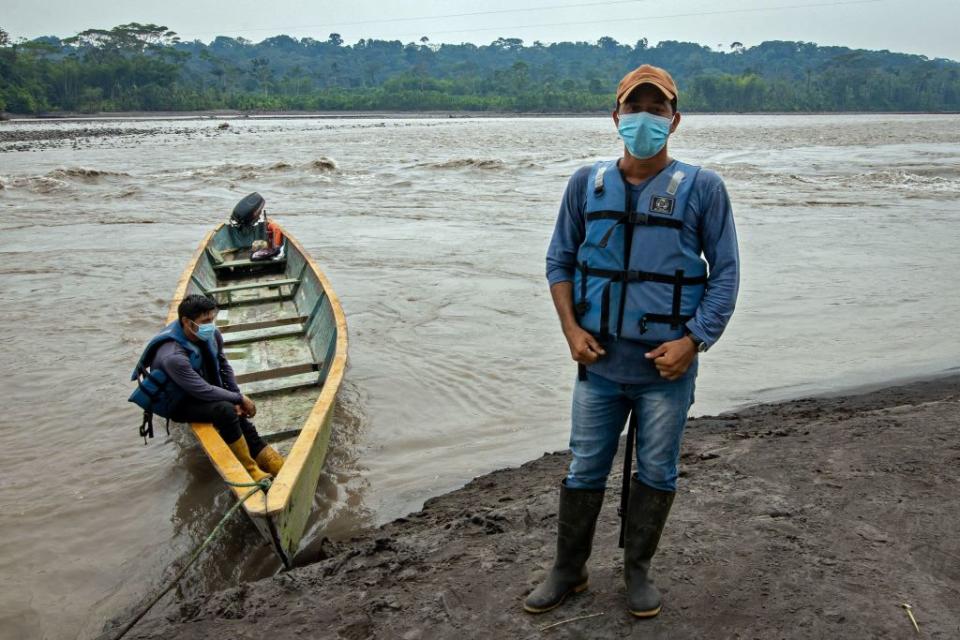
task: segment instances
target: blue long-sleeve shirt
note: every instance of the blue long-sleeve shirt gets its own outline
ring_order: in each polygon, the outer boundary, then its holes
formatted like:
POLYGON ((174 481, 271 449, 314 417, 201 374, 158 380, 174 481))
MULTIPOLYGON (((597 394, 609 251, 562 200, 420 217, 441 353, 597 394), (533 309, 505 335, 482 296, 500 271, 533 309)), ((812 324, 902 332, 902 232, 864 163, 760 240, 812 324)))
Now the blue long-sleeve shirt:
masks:
MULTIPOLYGON (((703 297, 694 316, 685 324, 691 333, 709 346, 717 342, 733 313, 739 288, 739 252, 731 204, 723 180, 713 171, 701 169, 696 178, 687 205, 687 219, 696 220, 697 234, 684 234, 684 242, 696 242, 695 251, 705 257, 709 267, 708 280, 703 297)), ((561 204, 552 239, 546 255, 546 274, 550 286, 559 282, 574 281, 577 252, 585 237, 585 212, 587 200, 587 181, 592 167, 586 166, 575 172, 568 182, 561 204)), ((645 353, 657 345, 624 339, 603 344, 607 355, 589 367, 590 371, 620 383, 631 384, 663 381, 653 362, 645 358, 645 353)), ((640 194, 650 180, 638 185, 627 184, 631 207, 636 211, 640 194)), ((671 171, 672 163, 663 170, 671 171)))
POLYGON ((218 362, 214 364, 205 362, 203 366, 218 366, 222 387, 210 383, 207 378, 213 379, 212 372, 205 372, 205 377, 198 374, 190 365, 189 355, 182 345, 173 340, 167 341, 158 348, 150 368, 162 368, 169 378, 189 396, 201 402, 211 402, 226 401, 236 404, 242 403, 242 395, 239 390, 233 369, 223 352, 224 344, 222 336, 218 330, 215 335, 218 345, 218 362))

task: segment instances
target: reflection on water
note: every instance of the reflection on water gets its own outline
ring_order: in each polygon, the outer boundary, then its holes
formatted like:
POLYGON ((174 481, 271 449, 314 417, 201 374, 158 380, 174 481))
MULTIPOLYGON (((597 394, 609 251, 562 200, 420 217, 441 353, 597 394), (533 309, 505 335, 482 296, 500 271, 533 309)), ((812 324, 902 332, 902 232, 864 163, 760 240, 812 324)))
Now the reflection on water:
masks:
MULTIPOLYGON (((146 448, 136 436, 137 412, 127 403, 129 371, 145 342, 162 324, 175 282, 201 237, 246 193, 255 190, 326 271, 343 303, 351 330, 350 364, 335 415, 331 445, 302 558, 318 557, 324 537, 345 538, 359 527, 399 516, 476 475, 565 447, 573 375, 543 276, 543 256, 566 180, 578 166, 618 153, 616 132, 607 118, 605 119, 234 120, 226 131, 214 121, 0 124, 0 132, 107 128, 128 134, 47 141, 33 151, 0 152, 0 375, 5 403, 0 419, 0 537, 17 542, 0 552, 0 629, 22 638, 91 637, 107 617, 127 610, 171 573, 167 568, 198 543, 230 507, 231 499, 201 453, 184 434, 154 439, 146 448)), ((959 268, 960 116, 695 116, 686 117, 670 148, 678 158, 717 169, 725 178, 734 203, 743 256, 743 285, 737 313, 727 333, 701 364, 696 413, 711 413, 750 403, 955 367, 960 341, 945 339, 945 320, 960 313, 960 287, 950 275, 959 268)), ((183 584, 188 593, 271 574, 279 565, 252 528, 239 515, 183 584)))

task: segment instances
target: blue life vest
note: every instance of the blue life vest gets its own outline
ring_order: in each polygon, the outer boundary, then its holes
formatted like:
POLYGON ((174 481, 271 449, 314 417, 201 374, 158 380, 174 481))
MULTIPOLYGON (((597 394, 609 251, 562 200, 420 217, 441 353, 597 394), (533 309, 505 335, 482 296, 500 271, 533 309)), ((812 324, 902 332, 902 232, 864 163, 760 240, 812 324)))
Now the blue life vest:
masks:
POLYGON ((630 211, 630 193, 615 161, 602 161, 593 166, 587 184, 586 224, 585 238, 578 251, 574 286, 577 316, 581 327, 603 340, 621 338, 657 344, 683 337, 685 323, 696 311, 704 292, 707 279, 707 266, 697 247, 681 241, 684 224, 694 228, 696 223, 685 221, 687 204, 699 167, 678 162, 672 163, 644 186, 639 198, 638 211, 630 211))
MULTIPOLYGON (((191 367, 202 376, 203 372, 203 357, 200 344, 190 341, 186 336, 178 319, 169 324, 147 344, 131 376, 131 380, 137 381, 138 385, 128 400, 144 409, 144 420, 140 435, 153 437, 152 430, 151 413, 167 418, 186 393, 173 382, 161 368, 153 368, 151 364, 159 347, 163 344, 172 340, 178 343, 187 351, 191 367)), ((212 384, 222 386, 219 368, 219 352, 218 343, 214 340, 204 342, 212 359, 215 380, 212 384)))

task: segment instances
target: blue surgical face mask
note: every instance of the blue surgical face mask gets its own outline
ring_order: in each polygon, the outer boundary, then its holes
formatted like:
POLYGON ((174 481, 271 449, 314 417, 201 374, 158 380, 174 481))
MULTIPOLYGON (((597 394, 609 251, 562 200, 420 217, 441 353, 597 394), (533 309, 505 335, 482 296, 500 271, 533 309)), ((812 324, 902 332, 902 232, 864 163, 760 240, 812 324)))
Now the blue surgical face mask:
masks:
POLYGON ((666 145, 673 119, 644 112, 621 114, 619 118, 618 131, 629 153, 637 159, 647 159, 657 155, 660 151, 666 145))
POLYGON ((195 327, 195 332, 200 340, 209 341, 214 339, 216 328, 215 322, 200 324, 192 321, 195 327))

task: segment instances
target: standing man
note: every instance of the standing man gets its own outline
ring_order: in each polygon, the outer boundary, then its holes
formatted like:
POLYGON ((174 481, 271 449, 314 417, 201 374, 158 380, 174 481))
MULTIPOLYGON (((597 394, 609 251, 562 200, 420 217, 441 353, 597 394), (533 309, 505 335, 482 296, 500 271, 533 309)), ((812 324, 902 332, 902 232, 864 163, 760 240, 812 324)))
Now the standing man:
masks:
POLYGON ((645 64, 626 75, 619 84, 613 120, 624 143, 623 157, 579 169, 568 182, 546 259, 551 294, 573 359, 580 365, 572 402, 571 465, 561 485, 556 560, 547 578, 525 599, 524 610, 536 614, 557 607, 569 594, 587 589, 586 562, 590 555, 595 525, 621 432, 631 411, 636 421, 636 473, 631 477, 625 528, 624 571, 629 612, 639 618, 653 617, 661 611, 661 598, 648 573, 676 491, 680 445, 694 391, 699 355, 718 341, 733 312, 739 285, 738 246, 730 202, 721 178, 713 172, 671 159, 666 142, 681 122, 676 84, 665 70, 645 64))
POLYGON ((256 404, 239 390, 233 369, 224 353, 223 335, 215 328, 217 305, 213 299, 201 294, 190 294, 178 304, 178 319, 171 323, 148 343, 133 373, 133 379, 138 381, 138 387, 129 398, 147 411, 178 422, 210 422, 254 481, 278 475, 284 461, 282 456, 262 439, 249 419, 255 417, 256 404))

